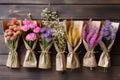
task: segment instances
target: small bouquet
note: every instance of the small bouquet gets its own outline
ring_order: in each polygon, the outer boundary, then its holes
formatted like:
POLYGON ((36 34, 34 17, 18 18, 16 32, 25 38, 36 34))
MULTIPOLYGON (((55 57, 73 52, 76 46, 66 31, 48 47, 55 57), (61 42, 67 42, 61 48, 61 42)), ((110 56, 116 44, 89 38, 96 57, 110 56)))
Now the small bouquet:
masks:
POLYGON ((82 42, 82 36, 81 38, 82 31, 83 21, 64 21, 65 28, 67 39, 68 48, 69 52, 67 56, 67 62, 66 67, 69 68, 74 69, 80 67, 80 65, 79 61, 78 56, 75 51, 76 51, 82 42))
POLYGON ((40 30, 40 38, 39 42, 42 52, 41 50, 41 54, 39 58, 39 68, 46 69, 51 68, 51 62, 50 58, 49 49, 51 48, 52 44, 52 29, 44 27, 43 26, 40 30))
POLYGON ((83 42, 85 47, 87 51, 83 59, 83 66, 87 67, 91 67, 90 68, 92 71, 92 67, 96 67, 97 65, 95 58, 94 51, 95 46, 101 41, 103 33, 102 32, 100 29, 100 21, 91 21, 91 20, 87 22, 84 26, 82 32, 83 42))
POLYGON ((17 49, 19 40, 21 35, 21 31, 20 27, 21 25, 21 21, 16 19, 17 18, 12 18, 12 20, 10 21, 3 21, 3 26, 4 34, 5 42, 9 48, 10 50, 8 57, 6 66, 10 67, 11 68, 18 68, 19 66, 18 58, 18 54, 16 50, 17 49))
POLYGON ((23 22, 23 26, 21 28, 23 32, 22 37, 23 35, 23 39, 26 49, 27 49, 25 57, 23 64, 23 67, 36 67, 37 65, 37 60, 35 56, 34 50, 36 46, 38 38, 37 40, 37 38, 38 34, 40 30, 41 29, 37 26, 37 22, 36 21, 32 21, 25 19, 23 22))
POLYGON ((50 9, 46 8, 41 12, 42 22, 41 26, 44 26, 42 27, 41 27, 40 32, 40 36, 39 43, 42 51, 41 52, 39 59, 39 68, 46 69, 51 68, 51 62, 50 56, 49 52, 50 54, 49 50, 51 47, 53 42, 52 39, 52 33, 53 33, 52 29, 54 26, 54 24, 56 20, 56 12, 52 12, 48 10, 50 9))
POLYGON ((66 39, 64 27, 62 22, 59 22, 58 25, 53 28, 53 32, 54 44, 55 48, 57 52, 56 59, 56 70, 58 71, 62 71, 66 70, 66 62, 64 53, 66 48, 66 39))
POLYGON ((100 43, 101 48, 103 51, 100 57, 99 61, 98 66, 104 67, 105 68, 110 67, 110 57, 109 52, 110 52, 115 40, 116 35, 119 25, 119 23, 111 22, 108 20, 106 20, 102 26, 103 36, 102 41, 100 43))

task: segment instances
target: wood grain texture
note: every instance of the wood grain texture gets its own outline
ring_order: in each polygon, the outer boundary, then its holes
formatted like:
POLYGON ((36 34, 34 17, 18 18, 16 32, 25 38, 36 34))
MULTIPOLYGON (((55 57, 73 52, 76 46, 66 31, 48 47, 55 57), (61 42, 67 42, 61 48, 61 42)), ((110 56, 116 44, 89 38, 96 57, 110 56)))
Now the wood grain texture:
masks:
POLYGON ((9 69, 3 66, 1 66, 0 69, 0 75, 1 73, 0 78, 2 80, 68 80, 66 79, 71 80, 119 80, 120 78, 120 67, 112 67, 108 69, 108 72, 104 72, 102 68, 97 68, 92 71, 90 71, 90 70, 86 68, 82 68, 75 70, 67 70, 67 71, 63 73, 57 72, 55 70, 55 68, 54 68, 50 70, 33 69, 24 69, 26 68, 18 69, 9 69))
MULTIPOLYGON (((51 5, 51 10, 56 11, 60 12, 59 13, 60 18, 63 19, 87 19, 91 18, 96 19, 117 19, 118 21, 120 14, 120 5, 51 5)), ((34 19, 38 19, 42 18, 40 16, 41 11, 46 7, 48 6, 46 5, 0 5, 0 9, 1 13, 0 15, 0 19, 11 19, 9 18, 15 17, 19 19, 25 19, 27 14, 30 13, 32 13, 34 19)))
MULTIPOLYGON (((110 55, 111 55, 111 59, 112 67, 111 66, 108 70, 108 72, 103 72, 103 68, 98 67, 92 70, 91 72, 89 69, 85 68, 82 67, 83 57, 86 51, 82 43, 82 45, 81 45, 77 51, 77 53, 78 53, 81 65, 81 68, 74 70, 67 70, 66 72, 62 73, 56 72, 55 67, 56 52, 54 46, 52 46, 51 51, 50 49, 51 53, 52 69, 48 70, 43 70, 35 68, 36 69, 29 69, 21 67, 22 68, 16 69, 10 69, 5 66, 6 64, 7 59, 9 51, 9 50, 4 41, 4 39, 2 29, 2 20, 11 19, 12 17, 16 17, 18 19, 25 19, 27 14, 30 13, 32 13, 33 17, 33 19, 41 19, 40 14, 43 9, 50 3, 51 5, 50 9, 53 11, 58 11, 59 13, 60 18, 62 19, 87 20, 90 18, 96 19, 99 20, 110 19, 113 21, 120 22, 119 18, 120 16, 120 0, 0 0, 0 46, 0 80, 46 80, 119 80, 120 78, 120 62, 119 64, 120 58, 120 46, 119 48, 120 41, 120 37, 119 39, 120 33, 120 28, 119 28, 114 45, 113 46, 110 55)), ((22 40, 21 38, 20 40, 17 51, 18 51, 19 61, 21 65, 22 66, 25 55, 26 49, 22 40)), ((98 45, 96 49, 97 53, 95 53, 95 54, 97 62, 98 62, 100 56, 100 52, 101 52, 99 47, 98 45)), ((35 50, 35 54, 38 61, 40 53, 37 51, 40 51, 39 45, 38 44, 35 50)), ((68 53, 65 53, 65 57, 67 54, 68 53)))
POLYGON ((37 4, 49 4, 47 3, 56 4, 120 4, 120 1, 118 0, 1 0, 0 3, 10 3, 8 4, 13 3, 19 3, 30 4, 28 3, 37 4))
POLYGON ((8 54, 9 50, 5 43, 4 38, 4 36, 2 35, 0 35, 0 54, 8 54))

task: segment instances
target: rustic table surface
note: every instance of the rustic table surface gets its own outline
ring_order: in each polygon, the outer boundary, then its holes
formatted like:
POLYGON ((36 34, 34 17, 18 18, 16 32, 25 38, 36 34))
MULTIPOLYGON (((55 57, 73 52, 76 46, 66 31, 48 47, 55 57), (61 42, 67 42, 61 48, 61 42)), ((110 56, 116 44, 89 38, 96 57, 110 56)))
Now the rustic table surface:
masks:
MULTIPOLYGON (((33 69, 22 68, 22 67, 19 69, 10 69, 5 66, 9 50, 5 44, 2 30, 2 20, 8 20, 14 17, 18 19, 24 19, 26 16, 26 14, 30 13, 33 15, 33 19, 40 19, 40 13, 49 3, 51 4, 50 9, 54 11, 58 11, 61 19, 65 19, 82 20, 89 20, 87 19, 92 18, 95 20, 101 20, 110 19, 111 21, 120 22, 120 0, 0 0, 0 80, 120 80, 120 46, 119 48, 120 42, 120 29, 119 27, 115 42, 113 46, 110 55, 111 53, 111 57, 112 67, 107 70, 109 71, 105 72, 104 73, 103 68, 98 67, 94 69, 91 71, 87 68, 82 67, 82 65, 81 65, 81 68, 74 70, 68 70, 65 72, 57 72, 55 69, 55 57, 56 53, 54 48, 53 46, 51 50, 52 52, 51 54, 52 58, 52 69, 49 70, 33 69)), ((22 41, 21 40, 19 46, 17 50, 19 54, 19 59, 21 63, 21 67, 22 65, 26 49, 25 48, 22 41)), ((85 50, 83 45, 81 45, 78 51, 78 52, 82 49, 81 53, 78 54, 80 59, 81 64, 82 64, 82 59, 83 59, 84 54, 85 50)), ((96 56, 97 62, 100 55, 100 52, 98 51, 99 52, 95 54, 96 56)), ((36 55, 38 55, 40 54, 36 52, 40 48, 38 47, 35 49, 36 53, 36 55)), ((99 46, 98 47, 97 51, 98 49, 99 51, 99 46)))

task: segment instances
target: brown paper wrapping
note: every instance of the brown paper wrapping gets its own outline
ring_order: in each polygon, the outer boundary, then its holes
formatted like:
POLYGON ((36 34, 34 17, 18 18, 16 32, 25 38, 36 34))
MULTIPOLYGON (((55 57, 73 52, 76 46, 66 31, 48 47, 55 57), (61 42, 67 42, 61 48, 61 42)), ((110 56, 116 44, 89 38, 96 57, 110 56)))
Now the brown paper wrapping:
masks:
POLYGON ((73 50, 70 44, 68 43, 70 42, 67 42, 68 46, 69 54, 68 52, 67 58, 67 62, 66 67, 69 68, 73 69, 81 67, 80 66, 80 64, 78 56, 76 52, 75 52, 81 43, 81 40, 79 43, 79 45, 77 45, 73 50))
POLYGON ((38 68, 47 69, 51 68, 51 61, 50 57, 49 50, 51 47, 53 42, 51 42, 46 49, 45 51, 42 44, 40 44, 40 46, 42 51, 41 52, 39 59, 39 63, 38 68))
POLYGON ((110 57, 109 53, 111 50, 111 48, 114 42, 114 40, 111 40, 111 42, 109 46, 107 48, 106 45, 105 46, 104 42, 100 41, 102 42, 99 43, 101 48, 103 51, 100 57, 100 59, 98 63, 98 66, 105 67, 110 67, 110 57))
MULTIPOLYGON (((81 67, 80 66, 80 64, 78 56, 76 52, 76 51, 82 42, 82 38, 81 37, 78 43, 74 49, 72 48, 72 44, 71 46, 68 40, 67 43, 69 52, 67 56, 67 59, 66 68, 70 68, 73 69, 81 67)), ((83 23, 83 21, 73 21, 74 23, 74 27, 77 27, 80 33, 80 35, 81 35, 83 23)), ((67 26, 71 26, 69 25, 63 24, 65 25, 65 30, 67 33, 67 28, 66 30, 67 26)), ((66 21, 65 22, 66 24, 66 21)))
MULTIPOLYGON (((7 66, 11 68, 19 68, 19 67, 18 54, 16 50, 17 48, 20 36, 19 36, 16 41, 15 47, 13 51, 15 52, 13 53, 12 54, 12 50, 10 46, 7 47, 9 47, 10 51, 8 55, 8 57, 6 65, 7 66), (14 60, 11 59, 14 57, 14 60), (12 55, 13 55, 13 56, 12 57, 12 55)), ((8 46, 9 45, 9 44, 5 38, 5 42, 8 46)))
MULTIPOLYGON (((56 71, 65 71, 66 69, 66 62, 64 53, 66 48, 65 46, 64 51, 61 52, 59 48, 58 47, 56 42, 54 42, 54 45, 57 52, 56 59, 56 71)), ((65 45, 66 45, 66 44, 65 43, 65 45)))
POLYGON ((32 48, 30 48, 26 41, 23 39, 26 49, 27 49, 25 57, 23 64, 23 67, 29 67, 30 68, 37 67, 37 61, 34 51, 35 48, 37 43, 37 40, 34 41, 32 48), (30 55, 32 55, 33 61, 28 61, 28 59, 30 55))
MULTIPOLYGON (((111 66, 110 57, 110 53, 108 52, 110 52, 115 40, 111 40, 110 45, 109 43, 108 48, 102 40, 100 43, 99 43, 101 48, 103 51, 101 54, 98 64, 98 66, 103 67, 105 67, 106 68, 111 66)), ((113 27, 117 29, 115 30, 118 30, 119 24, 119 23, 112 22, 113 27)))
MULTIPOLYGON (((84 39, 83 38, 83 43, 87 51, 83 59, 83 66, 93 68, 91 67, 96 67, 97 65, 97 64, 94 53, 94 48, 91 49, 84 39)), ((99 31, 100 27, 101 21, 93 21, 92 20, 93 26, 94 24, 99 31)))
MULTIPOLYGON (((10 50, 10 52, 9 52, 6 64, 7 67, 14 68, 19 68, 20 67, 19 64, 18 58, 18 54, 16 50, 17 50, 19 40, 21 35, 19 35, 17 39, 15 44, 15 48, 13 49, 10 47, 10 45, 6 39, 4 35, 5 42, 8 47, 10 50), (12 55, 12 49, 14 52, 12 55), (14 58, 13 60, 11 59, 14 58)), ((3 21, 3 34, 4 32, 8 27, 7 26, 7 23, 10 21, 3 21)), ((19 19, 18 21, 20 24, 21 27, 21 21, 19 19)))
POLYGON ((94 48, 92 49, 91 50, 85 40, 83 40, 83 43, 87 51, 83 59, 83 66, 88 67, 96 67, 97 65, 94 53, 94 48))

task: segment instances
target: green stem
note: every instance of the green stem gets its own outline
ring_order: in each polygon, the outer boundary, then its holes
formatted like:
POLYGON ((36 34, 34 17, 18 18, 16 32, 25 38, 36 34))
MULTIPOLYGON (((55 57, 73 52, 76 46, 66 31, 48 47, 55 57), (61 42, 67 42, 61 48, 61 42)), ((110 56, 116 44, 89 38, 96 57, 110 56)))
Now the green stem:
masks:
POLYGON ((14 49, 15 43, 14 42, 16 41, 11 41, 11 48, 12 46, 11 55, 11 68, 13 64, 15 59, 14 49))
MULTIPOLYGON (((34 62, 32 53, 30 51, 30 54, 27 61, 31 61, 34 62)), ((29 41, 28 44, 32 50, 32 41, 29 41)))

